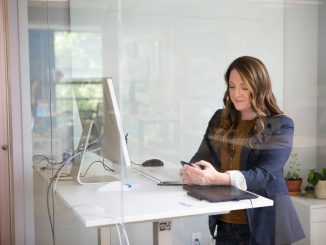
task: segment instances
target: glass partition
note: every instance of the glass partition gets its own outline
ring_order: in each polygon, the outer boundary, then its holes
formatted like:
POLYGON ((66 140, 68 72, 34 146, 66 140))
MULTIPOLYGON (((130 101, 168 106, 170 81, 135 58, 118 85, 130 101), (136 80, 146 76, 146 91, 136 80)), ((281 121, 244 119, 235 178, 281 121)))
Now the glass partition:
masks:
POLYGON ((72 30, 91 30, 98 29, 102 34, 102 56, 98 56, 102 63, 103 76, 111 76, 116 84, 125 130, 128 134, 128 145, 132 161, 139 163, 147 159, 156 157, 168 162, 178 163, 181 159, 189 160, 200 142, 208 120, 216 109, 222 107, 222 100, 225 90, 223 76, 228 64, 238 56, 251 54, 260 57, 266 63, 273 79, 274 90, 279 103, 283 105, 284 12, 283 5, 279 3, 272 6, 258 1, 203 1, 200 5, 186 1, 154 3, 150 1, 135 2, 131 1, 101 1, 95 8, 91 2, 81 4, 77 1, 71 1, 70 7, 71 25, 72 30))
MULTIPOLYGON (((324 58, 317 50, 323 50, 320 40, 323 29, 317 25, 324 14, 324 1, 312 4, 298 3, 291 1, 253 1, 231 0, 215 1, 207 0, 199 1, 173 0, 158 1, 146 0, 140 1, 118 0, 84 1, 79 0, 61 1, 28 1, 31 92, 33 123, 33 149, 35 172, 36 244, 46 244, 52 240, 51 234, 54 229, 56 244, 65 244, 67 238, 73 244, 94 244, 99 241, 97 228, 86 228, 69 208, 54 196, 47 200, 47 185, 42 182, 42 169, 48 170, 51 177, 78 147, 86 119, 101 121, 103 116, 103 77, 112 77, 130 158, 133 166, 149 159, 158 158, 173 169, 168 175, 177 176, 181 160, 188 161, 198 148, 210 118, 216 110, 223 107, 223 97, 226 89, 223 76, 230 62, 242 55, 257 56, 264 62, 271 76, 274 93, 281 108, 294 119, 296 126, 294 151, 298 152, 305 177, 308 169, 316 167, 317 156, 322 159, 325 140, 319 135, 320 148, 316 151, 318 131, 322 131, 324 110, 322 89, 324 78, 322 66, 317 73, 316 67, 321 65, 324 58), (311 120, 302 120, 302 107, 311 120), (54 224, 50 227, 48 216, 52 217, 54 224)), ((111 230, 113 244, 126 243, 128 238, 134 244, 154 244, 152 235, 141 236, 137 234, 153 234, 147 231, 153 229, 150 222, 125 225, 125 213, 132 203, 127 203, 123 192, 113 195, 119 201, 114 214, 109 212, 110 206, 99 207, 94 199, 73 207, 97 216, 103 211, 111 213, 108 217, 119 220, 120 228, 111 230)), ((192 233, 201 233, 202 243, 207 245, 210 239, 206 216, 175 219, 171 230, 173 244, 190 244, 192 233)), ((135 173, 121 164, 120 178, 121 190, 135 173)), ((71 181, 72 186, 78 183, 71 181)))
MULTIPOLYGON (((75 204, 66 203, 67 199, 75 193, 62 193, 61 188, 75 188, 79 185, 76 180, 72 180, 70 169, 72 163, 88 157, 88 153, 82 158, 78 158, 82 149, 80 144, 82 135, 86 130, 85 125, 86 119, 100 120, 101 114, 101 105, 103 101, 102 68, 102 63, 100 58, 102 54, 102 40, 101 33, 93 30, 85 31, 71 31, 70 20, 70 7, 68 1, 28 1, 29 29, 29 55, 31 86, 31 103, 33 122, 32 126, 33 144, 34 180, 35 220, 35 238, 36 244, 83 244, 93 244, 97 242, 99 233, 96 228, 86 227, 85 221, 81 221, 73 211, 81 214, 94 211, 92 215, 96 216, 100 211, 96 210, 97 205, 77 200, 75 204)), ((82 175, 90 175, 96 167, 106 164, 96 158, 96 163, 84 160, 89 164, 82 167, 82 175)), ((101 172, 108 171, 101 167, 101 172)))

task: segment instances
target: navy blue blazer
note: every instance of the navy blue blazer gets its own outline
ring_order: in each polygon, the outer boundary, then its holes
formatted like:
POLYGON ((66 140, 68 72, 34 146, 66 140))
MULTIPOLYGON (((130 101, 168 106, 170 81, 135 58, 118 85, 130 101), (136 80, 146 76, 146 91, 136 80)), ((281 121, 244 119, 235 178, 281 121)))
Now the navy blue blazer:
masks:
MULTIPOLYGON (((288 159, 292 149, 294 125, 292 119, 284 115, 276 115, 266 119, 264 123, 264 129, 261 140, 254 139, 252 147, 246 146, 243 147, 240 155, 240 170, 246 180, 247 190, 268 198, 274 200, 274 206, 261 208, 249 209, 247 211, 248 222, 254 239, 256 243, 265 245, 272 244, 276 244, 286 237, 284 243, 290 243, 303 238, 304 233, 288 193, 284 178, 283 169, 288 159), (284 207, 278 205, 288 205, 284 207), (296 226, 296 230, 292 229, 296 226)), ((190 161, 195 162, 200 160, 204 160, 209 162, 218 170, 220 166, 220 149, 214 149, 211 139, 215 128, 218 127, 222 110, 217 110, 210 120, 202 142, 197 152, 190 161)))

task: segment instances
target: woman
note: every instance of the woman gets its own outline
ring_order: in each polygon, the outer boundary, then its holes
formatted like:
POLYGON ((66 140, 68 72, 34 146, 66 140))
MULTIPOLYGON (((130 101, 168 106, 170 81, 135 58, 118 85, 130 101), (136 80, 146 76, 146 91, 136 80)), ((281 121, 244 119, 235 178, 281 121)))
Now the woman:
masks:
POLYGON ((266 68, 262 62, 254 57, 245 56, 236 59, 230 65, 225 74, 225 80, 227 87, 224 97, 224 109, 216 111, 210 120, 203 140, 197 152, 191 160, 192 166, 184 165, 182 175, 184 183, 189 184, 209 185, 213 184, 232 185, 242 189, 250 191, 273 200, 275 206, 233 211, 227 214, 210 217, 210 231, 214 233, 217 224, 216 244, 287 244, 304 238, 304 234, 286 187, 283 174, 283 168, 290 154, 292 147, 294 125, 292 120, 283 114, 277 104, 271 88, 271 82, 266 68))

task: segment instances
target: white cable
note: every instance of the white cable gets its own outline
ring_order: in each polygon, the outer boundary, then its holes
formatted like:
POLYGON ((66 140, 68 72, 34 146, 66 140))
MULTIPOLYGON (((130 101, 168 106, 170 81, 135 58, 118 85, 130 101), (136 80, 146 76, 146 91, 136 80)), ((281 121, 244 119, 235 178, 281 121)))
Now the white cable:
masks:
POLYGON ((76 153, 71 156, 62 163, 62 165, 57 172, 54 177, 55 179, 54 185, 53 188, 53 193, 57 192, 56 191, 56 187, 61 174, 63 169, 65 168, 70 161, 81 153, 81 151, 80 151, 76 153))
POLYGON ((59 179, 61 175, 62 171, 65 167, 66 165, 71 159, 69 159, 69 157, 63 164, 56 174, 55 173, 54 179, 55 177, 55 181, 53 187, 53 193, 57 192, 56 191, 56 187, 59 179), (70 160, 68 161, 67 161, 68 159, 70 160))
POLYGON ((120 227, 121 226, 124 233, 124 234, 127 244, 128 245, 130 244, 129 241, 127 233, 125 228, 123 224, 120 223, 120 227))
MULTIPOLYGON (((82 152, 80 151, 71 156, 63 162, 61 166, 58 170, 54 176, 55 180, 53 187, 53 193, 55 193, 57 184, 63 169, 64 169, 67 164, 68 163, 74 158, 82 152)), ((122 223, 117 223, 116 226, 117 231, 119 239, 119 243, 122 245, 123 245, 123 243, 119 227, 120 226, 123 232, 124 238, 125 236, 126 245, 130 245, 129 238, 128 240, 128 235, 124 226, 122 223)))
POLYGON ((120 245, 121 245, 125 244, 123 242, 123 237, 121 235, 119 227, 121 227, 121 228, 123 232, 124 237, 126 242, 126 245, 130 245, 127 233, 123 224, 122 223, 118 223, 117 222, 116 227, 118 233, 119 241, 120 245))
MULTIPOLYGON (((62 164, 58 171, 56 172, 55 176, 55 180, 53 188, 53 193, 55 193, 57 184, 60 176, 61 176, 62 171, 71 160, 77 156, 82 152, 80 149, 79 151, 74 153, 74 151, 71 156, 66 159, 62 164)), ((93 142, 89 144, 87 148, 88 148, 94 144, 96 143, 94 142, 93 142)), ((97 150, 99 149, 95 149, 93 150, 97 150)), ((92 149, 91 151, 93 151, 92 149)))
POLYGON ((53 193, 57 192, 56 191, 56 187, 59 179, 62 172, 62 171, 66 165, 66 163, 62 168, 61 167, 56 175, 55 180, 53 187, 53 193))
POLYGON ((116 227, 119 239, 119 241, 120 245, 122 245, 121 235, 120 232, 119 228, 119 224, 117 222, 116 227))

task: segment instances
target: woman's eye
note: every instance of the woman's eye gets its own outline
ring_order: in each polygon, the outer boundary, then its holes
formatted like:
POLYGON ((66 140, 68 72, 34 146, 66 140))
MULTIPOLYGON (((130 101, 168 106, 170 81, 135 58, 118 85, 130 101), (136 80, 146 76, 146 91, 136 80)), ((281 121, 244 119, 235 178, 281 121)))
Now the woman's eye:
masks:
POLYGON ((235 87, 233 85, 229 85, 229 89, 233 89, 235 87))
POLYGON ((248 90, 248 88, 246 87, 242 87, 243 90, 248 90))

